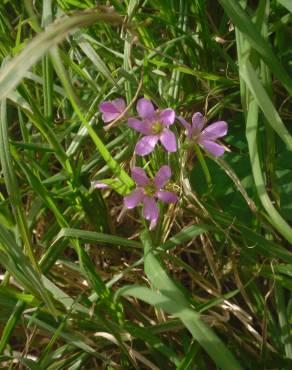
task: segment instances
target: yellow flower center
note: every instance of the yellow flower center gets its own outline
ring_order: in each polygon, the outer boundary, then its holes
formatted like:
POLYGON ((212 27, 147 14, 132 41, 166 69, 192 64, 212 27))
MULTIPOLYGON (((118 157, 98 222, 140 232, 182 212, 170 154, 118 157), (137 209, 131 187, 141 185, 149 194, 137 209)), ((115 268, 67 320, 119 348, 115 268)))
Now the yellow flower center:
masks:
POLYGON ((148 184, 144 187, 144 191, 145 195, 150 196, 148 197, 153 197, 155 194, 157 189, 156 188, 155 184, 152 182, 148 184))
POLYGON ((152 126, 152 130, 153 134, 159 134, 161 133, 163 129, 163 125, 158 121, 157 121, 153 123, 152 126))

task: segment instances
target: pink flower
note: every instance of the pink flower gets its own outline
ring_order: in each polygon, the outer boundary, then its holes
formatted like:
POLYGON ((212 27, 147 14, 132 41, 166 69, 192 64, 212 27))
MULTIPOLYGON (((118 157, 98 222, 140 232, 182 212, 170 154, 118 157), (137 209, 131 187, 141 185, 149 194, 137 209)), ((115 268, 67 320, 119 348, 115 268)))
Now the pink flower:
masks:
POLYGON ((143 214, 145 218, 150 221, 150 229, 153 229, 156 225, 159 215, 158 208, 156 202, 156 197, 166 203, 173 203, 177 202, 178 198, 174 193, 167 191, 161 190, 168 181, 171 176, 171 170, 169 166, 165 165, 158 170, 154 180, 150 180, 145 172, 142 168, 136 167, 132 169, 132 177, 136 183, 137 187, 134 191, 124 198, 124 203, 127 209, 131 209, 136 207, 139 203, 143 203, 143 214))
POLYGON ((168 108, 161 111, 155 110, 151 101, 142 98, 137 101, 137 110, 141 120, 134 118, 128 118, 128 125, 145 136, 138 141, 135 148, 135 153, 142 156, 145 156, 153 151, 158 141, 162 142, 161 143, 168 152, 175 152, 177 149, 176 139, 175 135, 168 127, 174 123, 175 119, 175 113, 173 109, 168 108))
POLYGON ((205 124, 204 116, 198 112, 192 116, 192 125, 185 121, 183 117, 178 117, 179 121, 184 125, 187 130, 187 135, 190 140, 194 141, 216 157, 222 156, 225 150, 223 146, 215 142, 217 139, 226 135, 228 130, 228 124, 224 121, 219 121, 215 122, 203 129, 205 124))
POLYGON ((123 98, 118 98, 111 101, 106 101, 102 102, 99 106, 99 110, 101 111, 103 121, 107 123, 108 122, 112 121, 118 117, 126 108, 126 104, 123 98))

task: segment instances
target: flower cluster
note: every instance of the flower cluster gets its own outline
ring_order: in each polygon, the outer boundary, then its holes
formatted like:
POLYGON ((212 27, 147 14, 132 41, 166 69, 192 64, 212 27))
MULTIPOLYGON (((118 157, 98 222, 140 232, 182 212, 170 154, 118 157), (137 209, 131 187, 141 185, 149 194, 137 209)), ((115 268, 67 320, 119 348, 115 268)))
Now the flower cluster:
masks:
MULTIPOLYGON (((223 155, 225 148, 216 141, 227 134, 228 126, 225 121, 217 121, 206 127, 205 128, 206 121, 203 115, 198 112, 193 115, 191 124, 186 121, 182 116, 177 117, 173 109, 167 108, 162 110, 156 109, 150 100, 143 98, 138 100, 136 108, 138 115, 137 117, 131 117, 127 119, 127 125, 142 135, 136 144, 134 153, 140 156, 145 156, 153 152, 159 141, 167 152, 176 152, 178 148, 175 134, 169 127, 174 124, 176 119, 186 128, 187 146, 191 147, 197 144, 211 154, 216 157, 223 155)), ((169 166, 163 165, 158 171, 154 179, 149 179, 143 168, 136 167, 131 170, 131 175, 137 186, 130 194, 124 197, 124 203, 126 208, 130 209, 134 208, 141 203, 143 204, 143 215, 145 219, 150 221, 150 230, 156 226, 159 215, 156 198, 166 203, 176 203, 178 199, 177 195, 172 192, 162 190, 171 177, 171 170, 169 166)), ((99 109, 102 114, 102 118, 105 123, 110 122, 118 118, 126 108, 126 104, 123 98, 118 98, 111 101, 106 101, 100 104, 99 109)), ((98 187, 104 187, 100 183, 98 187)))

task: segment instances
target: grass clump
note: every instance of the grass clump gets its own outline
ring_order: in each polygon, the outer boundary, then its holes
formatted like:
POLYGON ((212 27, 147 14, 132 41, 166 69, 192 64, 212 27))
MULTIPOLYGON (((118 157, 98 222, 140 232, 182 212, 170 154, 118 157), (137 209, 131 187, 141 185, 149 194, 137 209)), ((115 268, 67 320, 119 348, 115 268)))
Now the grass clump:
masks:
POLYGON ((292 146, 288 123, 291 118, 291 7, 288 1, 168 1, 114 1, 102 2, 70 0, 24 1, 9 0, 0 4, 1 49, 0 94, 1 101, 0 150, 1 169, 0 176, 0 358, 1 368, 56 369, 289 369, 292 365, 291 310, 291 188, 289 156, 292 146))

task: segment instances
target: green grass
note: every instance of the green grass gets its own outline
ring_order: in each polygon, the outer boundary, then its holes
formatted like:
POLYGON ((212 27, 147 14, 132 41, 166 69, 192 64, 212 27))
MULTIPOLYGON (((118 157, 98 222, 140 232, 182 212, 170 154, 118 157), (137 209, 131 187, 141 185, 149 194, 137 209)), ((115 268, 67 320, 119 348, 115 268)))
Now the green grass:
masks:
POLYGON ((239 1, 235 0, 105 1, 101 2, 73 0, 20 1, 8 0, 0 3, 0 122, 0 367, 5 369, 24 368, 35 370, 78 369, 276 369, 287 370, 292 367, 292 342, 291 331, 292 309, 292 229, 291 135, 292 9, 289 0, 239 1), (227 149, 223 157, 216 159, 199 148, 187 154, 182 144, 184 140, 183 127, 177 122, 174 129, 180 144, 179 152, 170 154, 159 148, 147 158, 132 155, 138 135, 126 125, 126 117, 105 129, 98 107, 101 102, 123 96, 127 102, 129 115, 134 114, 137 98, 145 96, 162 109, 170 106, 189 121, 194 112, 200 111, 208 117, 208 121, 225 120, 229 126, 228 134, 222 141, 227 149), (171 188, 181 198, 176 206, 160 205, 160 218, 156 229, 149 231, 139 209, 124 211, 122 198, 135 186, 129 171, 134 165, 146 168, 151 177, 166 163, 172 168, 171 188), (92 182, 101 180, 110 185, 112 189, 100 190, 92 187, 92 182))

